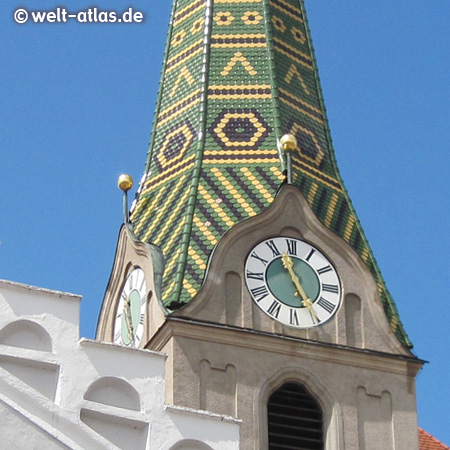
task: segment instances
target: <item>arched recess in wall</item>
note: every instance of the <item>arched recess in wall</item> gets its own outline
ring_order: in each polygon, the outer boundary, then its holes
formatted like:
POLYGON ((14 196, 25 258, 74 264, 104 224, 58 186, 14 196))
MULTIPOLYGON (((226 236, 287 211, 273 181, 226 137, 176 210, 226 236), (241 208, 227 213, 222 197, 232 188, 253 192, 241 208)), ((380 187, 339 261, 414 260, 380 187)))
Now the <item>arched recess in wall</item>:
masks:
POLYGON ((294 237, 298 239, 302 239, 303 238, 302 235, 298 229, 292 226, 288 226, 281 229, 279 236, 280 235, 281 236, 294 237))
POLYGON ((275 369, 273 375, 267 379, 260 389, 255 391, 254 400, 254 410, 259 412, 253 417, 258 421, 255 425, 259 431, 261 449, 268 449, 268 422, 267 405, 272 394, 286 384, 292 383, 296 383, 305 387, 313 399, 315 400, 322 410, 324 450, 338 450, 343 448, 343 423, 341 406, 335 400, 329 391, 316 375, 299 366, 292 366, 279 370, 275 369))
POLYGON ((242 315, 242 280, 239 274, 231 271, 226 273, 225 278, 225 303, 226 319, 228 324, 233 324, 239 326, 243 326, 242 315))
POLYGON ((200 361, 200 409, 208 411, 214 411, 219 414, 232 416, 236 416, 236 403, 237 373, 236 368, 232 364, 228 364, 224 367, 215 367, 207 360, 200 361))
POLYGON ((0 332, 0 344, 14 347, 47 352, 52 352, 52 344, 50 335, 43 327, 34 322, 27 320, 19 320, 6 325, 0 332))
POLYGON ((140 398, 138 392, 127 382, 121 379, 113 377, 103 377, 92 383, 84 395, 84 399, 94 402, 106 405, 137 411, 141 410, 140 398))
POLYGON ((363 324, 362 320, 361 299, 354 294, 347 294, 344 301, 345 307, 346 337, 347 335, 347 345, 351 347, 355 347, 359 348, 363 347, 363 324))
POLYGON ((358 430, 358 435, 360 448, 368 449, 373 448, 373 445, 376 441, 376 447, 385 450, 393 450, 396 448, 394 434, 394 419, 391 393, 385 390, 381 392, 370 392, 365 386, 359 386, 356 391, 357 404, 358 430))
POLYGON ((50 335, 45 328, 35 322, 28 320, 19 320, 6 325, 0 332, 0 344, 14 348, 5 353, 0 355, 0 367, 50 400, 54 401, 56 392, 59 375, 59 365, 49 361, 48 354, 52 352, 52 343, 50 335), (41 353, 31 353, 27 350, 30 350, 41 353))
POLYGON ((177 443, 169 449, 172 450, 213 450, 211 447, 201 441, 189 439, 188 440, 184 440, 177 443))

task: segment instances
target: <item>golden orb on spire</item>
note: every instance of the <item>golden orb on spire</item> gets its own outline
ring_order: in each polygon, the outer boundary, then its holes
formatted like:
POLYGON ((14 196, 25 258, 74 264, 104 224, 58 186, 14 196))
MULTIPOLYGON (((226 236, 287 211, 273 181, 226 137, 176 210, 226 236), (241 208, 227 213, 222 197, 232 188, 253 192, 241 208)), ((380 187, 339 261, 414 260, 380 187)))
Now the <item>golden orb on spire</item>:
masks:
POLYGON ((290 134, 286 134, 281 137, 280 141, 281 145, 283 151, 294 151, 297 147, 297 141, 294 135, 290 134))
POLYGON ((127 174, 121 174, 118 178, 118 188, 123 191, 126 192, 132 188, 133 184, 133 180, 131 176, 127 174))

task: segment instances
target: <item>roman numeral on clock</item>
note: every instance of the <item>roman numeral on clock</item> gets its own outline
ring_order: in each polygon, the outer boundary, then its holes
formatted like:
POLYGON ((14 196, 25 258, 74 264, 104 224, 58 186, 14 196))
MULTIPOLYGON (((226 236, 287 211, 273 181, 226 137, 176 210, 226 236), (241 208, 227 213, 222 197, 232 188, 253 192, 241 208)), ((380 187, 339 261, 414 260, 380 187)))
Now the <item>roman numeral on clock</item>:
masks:
POLYGON ((142 290, 144 286, 145 282, 145 278, 143 278, 140 284, 140 286, 138 290, 140 292, 142 292, 142 290))
POLYGON ((329 265, 323 267, 322 268, 317 270, 317 271, 320 275, 328 272, 332 270, 332 267, 329 265))
POLYGON ((246 277, 250 279, 253 279, 263 281, 264 279, 263 273, 255 273, 248 270, 247 269, 246 277))
POLYGON ((267 312, 271 315, 277 319, 281 308, 281 304, 276 301, 274 301, 268 309, 267 312))
POLYGON ((268 261, 262 258, 255 252, 254 252, 251 254, 251 258, 252 257, 260 261, 265 265, 267 265, 268 261))
POLYGON ((280 252, 276 246, 273 240, 266 242, 266 244, 271 250, 273 254, 273 256, 279 256, 280 254, 280 252))
POLYGON ((334 293, 339 293, 339 289, 337 285, 326 284, 322 284, 322 290, 327 292, 334 293))
POLYGON ((308 255, 305 259, 309 262, 309 261, 314 254, 315 253, 315 249, 311 249, 310 253, 308 255))
POLYGON ((324 298, 322 296, 317 302, 318 305, 320 306, 329 313, 331 314, 333 311, 335 307, 336 306, 324 298))
POLYGON ((297 256, 297 241, 290 239, 286 239, 288 254, 292 255, 297 256))
POLYGON ((255 300, 259 302, 260 301, 269 295, 269 293, 266 286, 264 285, 251 289, 252 296, 256 299, 255 300))
POLYGON ((290 324, 293 325, 299 325, 298 317, 297 315, 297 311, 294 309, 290 309, 290 324))

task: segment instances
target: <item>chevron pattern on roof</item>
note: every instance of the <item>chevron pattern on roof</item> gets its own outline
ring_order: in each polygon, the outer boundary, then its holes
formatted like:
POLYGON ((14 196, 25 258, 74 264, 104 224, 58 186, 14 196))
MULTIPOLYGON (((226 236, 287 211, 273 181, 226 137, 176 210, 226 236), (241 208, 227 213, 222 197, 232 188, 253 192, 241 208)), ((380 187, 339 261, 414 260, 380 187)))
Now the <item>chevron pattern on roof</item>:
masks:
POLYGON ((412 347, 350 201, 338 171, 331 142, 313 49, 302 0, 176 0, 173 7, 149 152, 144 176, 132 209, 131 219, 138 239, 158 245, 166 257, 162 301, 171 310, 189 302, 202 285, 209 256, 222 235, 234 225, 265 210, 272 202, 280 185, 285 181, 283 160, 276 142, 285 133, 295 134, 300 148, 293 156, 293 181, 300 189, 318 218, 325 226, 342 238, 359 254, 375 278, 389 323, 400 341, 407 347, 412 347))

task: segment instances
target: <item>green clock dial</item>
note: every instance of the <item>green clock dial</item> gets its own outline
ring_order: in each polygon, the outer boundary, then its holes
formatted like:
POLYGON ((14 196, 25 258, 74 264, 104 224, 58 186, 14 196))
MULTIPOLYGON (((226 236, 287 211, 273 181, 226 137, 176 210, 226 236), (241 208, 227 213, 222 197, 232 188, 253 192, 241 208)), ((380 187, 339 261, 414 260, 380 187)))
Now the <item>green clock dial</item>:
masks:
POLYGON ((308 243, 295 238, 285 237, 274 237, 258 243, 248 255, 245 267, 245 273, 246 283, 253 301, 268 315, 272 318, 287 325, 299 328, 308 328, 321 325, 327 321, 336 313, 341 301, 341 287, 338 275, 333 265, 320 251, 308 243))
MULTIPOLYGON (((283 266, 282 262, 282 258, 276 258, 268 265, 266 275, 268 288, 275 298, 279 299, 284 304, 291 307, 303 307, 302 303, 302 299, 298 296, 297 291, 294 285, 291 281, 289 274, 283 266)), ((308 263, 298 258, 292 257, 293 265, 293 269, 298 276, 306 294, 310 298, 317 298, 320 292, 320 280, 316 273, 308 263)))

